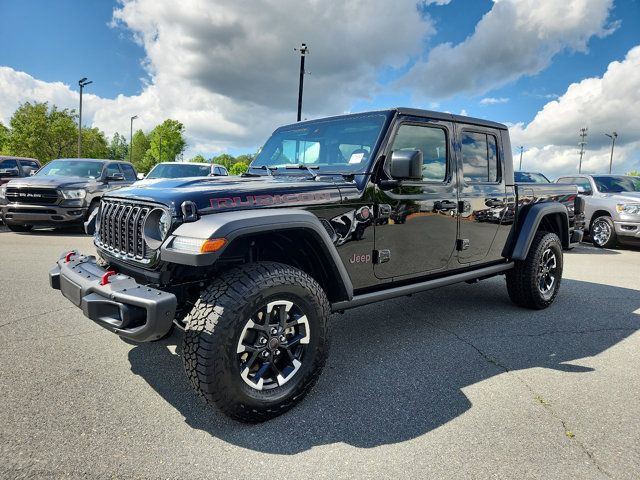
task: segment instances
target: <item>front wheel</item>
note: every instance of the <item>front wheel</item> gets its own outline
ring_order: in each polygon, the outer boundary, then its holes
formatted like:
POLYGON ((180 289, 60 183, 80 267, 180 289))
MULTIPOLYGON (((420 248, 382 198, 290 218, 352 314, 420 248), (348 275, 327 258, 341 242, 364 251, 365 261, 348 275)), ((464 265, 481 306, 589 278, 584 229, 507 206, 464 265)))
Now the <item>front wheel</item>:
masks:
POLYGON ((236 420, 247 422, 261 422, 286 412, 303 398, 318 378, 328 353, 329 341, 329 303, 323 290, 314 279, 302 271, 286 265, 274 263, 255 263, 228 271, 215 280, 204 290, 186 320, 183 348, 183 361, 186 372, 194 388, 208 401, 236 420))
POLYGON ((611 218, 607 216, 600 216, 595 219, 591 225, 590 234, 592 242, 596 247, 603 248, 612 248, 616 246, 617 242, 617 237, 614 224, 611 218))
POLYGON ((563 264, 562 246, 559 237, 553 233, 541 231, 535 235, 526 259, 515 261, 514 268, 508 271, 506 276, 508 293, 513 302, 522 307, 534 309, 543 309, 551 305, 558 293, 562 276, 563 264))

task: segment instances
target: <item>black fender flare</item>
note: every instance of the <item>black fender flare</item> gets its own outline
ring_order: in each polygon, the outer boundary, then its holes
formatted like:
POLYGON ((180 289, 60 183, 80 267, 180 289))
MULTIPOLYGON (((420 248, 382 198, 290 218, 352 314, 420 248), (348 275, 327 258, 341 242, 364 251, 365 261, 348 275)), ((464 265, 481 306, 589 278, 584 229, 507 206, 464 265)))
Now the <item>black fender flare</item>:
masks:
POLYGON ((340 282, 343 297, 349 300, 353 299, 353 287, 352 282, 331 238, 317 217, 311 212, 305 210, 281 208, 277 209, 241 210, 211 214, 201 217, 198 221, 181 224, 163 243, 160 253, 161 260, 173 263, 196 266, 212 266, 234 240, 253 233, 280 231, 299 229, 311 234, 318 242, 324 256, 336 277, 336 282, 340 282), (171 244, 176 236, 181 236, 202 239, 225 238, 226 242, 225 246, 217 252, 209 253, 193 253, 179 252, 171 248, 171 244))
POLYGON ((504 255, 515 260, 524 260, 527 256, 533 240, 544 217, 552 215, 556 218, 560 216, 560 238, 563 248, 569 248, 569 222, 567 209, 563 204, 556 202, 547 202, 534 204, 523 209, 524 218, 519 221, 517 226, 515 242, 508 243, 513 244, 513 248, 510 254, 504 255))

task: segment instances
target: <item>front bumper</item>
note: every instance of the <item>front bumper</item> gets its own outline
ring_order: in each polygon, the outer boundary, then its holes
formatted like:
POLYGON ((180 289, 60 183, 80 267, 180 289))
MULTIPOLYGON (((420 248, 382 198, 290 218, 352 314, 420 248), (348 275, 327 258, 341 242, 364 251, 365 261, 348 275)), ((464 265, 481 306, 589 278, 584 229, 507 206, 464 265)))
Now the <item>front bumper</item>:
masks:
POLYGON ((72 223, 81 223, 85 218, 87 211, 87 207, 62 207, 58 205, 41 205, 11 204, 12 203, 0 206, 0 215, 6 224, 53 226, 72 223))
POLYGON ((105 283, 101 281, 107 271, 96 264, 96 257, 74 254, 67 263, 64 254, 49 272, 50 284, 52 288, 60 290, 64 296, 83 311, 84 315, 101 326, 127 339, 138 342, 152 341, 162 337, 169 331, 175 316, 177 301, 175 295, 139 284, 131 277, 120 274, 111 275, 105 283))
POLYGON ((614 221, 615 231, 618 237, 622 237, 621 240, 640 240, 640 222, 618 221, 614 221))

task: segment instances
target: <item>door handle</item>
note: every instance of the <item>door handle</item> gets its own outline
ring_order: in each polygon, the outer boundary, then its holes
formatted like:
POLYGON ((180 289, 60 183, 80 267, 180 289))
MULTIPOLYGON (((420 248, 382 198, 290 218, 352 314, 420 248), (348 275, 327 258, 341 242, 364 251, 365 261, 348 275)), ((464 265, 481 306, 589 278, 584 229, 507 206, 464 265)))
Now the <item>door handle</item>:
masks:
POLYGON ((443 201, 438 201, 434 202, 434 211, 444 211, 455 210, 457 207, 457 203, 449 200, 441 200, 443 201))
POLYGON ((503 200, 494 198, 488 198, 490 199, 485 199, 485 204, 487 207, 494 208, 500 208, 504 207, 505 204, 503 200))

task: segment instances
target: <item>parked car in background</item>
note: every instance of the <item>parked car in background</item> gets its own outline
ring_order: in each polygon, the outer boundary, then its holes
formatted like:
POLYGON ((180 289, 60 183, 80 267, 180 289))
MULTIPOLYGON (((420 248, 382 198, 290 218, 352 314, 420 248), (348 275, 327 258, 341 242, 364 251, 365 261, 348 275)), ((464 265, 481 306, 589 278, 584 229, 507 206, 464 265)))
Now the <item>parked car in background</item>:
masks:
POLYGON ((217 164, 202 163, 182 162, 163 162, 154 166, 148 174, 144 178, 144 182, 155 179, 172 178, 198 177, 209 176, 228 176, 228 171, 224 166, 217 164))
POLYGON ((594 245, 598 247, 607 248, 614 248, 619 243, 633 243, 640 244, 640 177, 617 175, 573 175, 561 177, 555 181, 558 183, 568 183, 577 185, 579 193, 584 200, 585 229, 589 234, 594 245))
POLYGON ((10 156, 9 156, 0 156, 0 185, 3 185, 13 179, 18 178, 27 177, 34 174, 41 166, 40 162, 36 159, 10 156))
POLYGON ((514 174, 514 179, 516 183, 552 183, 544 174, 537 172, 533 172, 516 171, 514 174))
POLYGON ((76 224, 81 225, 96 210, 103 193, 130 185, 138 179, 134 168, 129 162, 95 159, 57 159, 43 166, 34 176, 14 179, 0 187, 0 216, 10 230, 20 232, 28 232, 35 226, 51 226, 56 227, 76 224))

